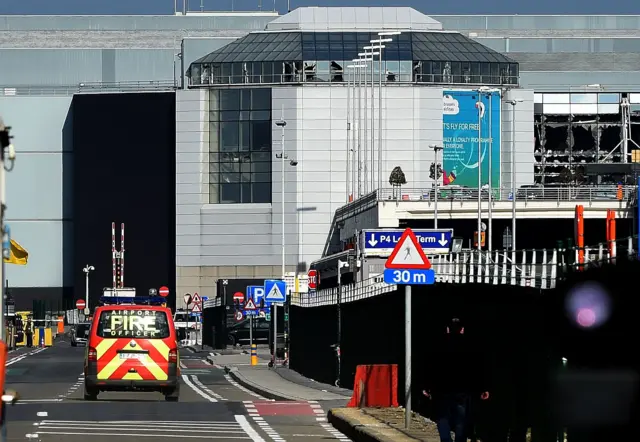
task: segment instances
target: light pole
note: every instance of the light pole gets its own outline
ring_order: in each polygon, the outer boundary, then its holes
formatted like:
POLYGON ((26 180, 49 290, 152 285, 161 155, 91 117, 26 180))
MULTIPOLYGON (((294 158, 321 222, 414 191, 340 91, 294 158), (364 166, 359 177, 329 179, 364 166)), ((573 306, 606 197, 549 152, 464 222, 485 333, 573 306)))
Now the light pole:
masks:
POLYGON ((438 203, 439 181, 439 177, 440 179, 439 172, 440 170, 438 160, 438 152, 444 147, 433 144, 428 147, 434 150, 435 159, 434 178, 434 228, 437 229, 438 227, 438 203))
POLYGON ((347 111, 347 177, 347 181, 349 181, 349 170, 351 167, 351 185, 347 184, 347 204, 349 201, 349 187, 354 200, 356 199, 356 184, 358 167, 356 164, 356 149, 359 156, 359 120, 356 124, 356 71, 360 72, 360 68, 366 67, 366 64, 359 64, 359 59, 355 59, 351 61, 355 63, 347 66, 348 74, 347 111), (353 87, 353 91, 351 94, 351 87, 353 87), (351 77, 351 82, 348 81, 351 77))
POLYGON ((89 301, 89 278, 90 272, 94 271, 95 267, 87 264, 83 269, 83 271, 85 274, 85 314, 87 314, 86 311, 89 310, 90 312, 89 301))
POLYGON ((482 214, 482 198, 481 194, 482 186, 482 172, 481 168, 482 152, 482 143, 481 139, 482 133, 481 127, 484 105, 482 102, 482 96, 479 90, 478 92, 478 101, 476 105, 478 112, 478 150, 477 154, 478 158, 477 164, 478 170, 478 186, 477 193, 478 191, 477 199, 478 203, 477 214, 477 249, 479 253, 481 250, 481 234, 482 220, 481 222, 482 214))
MULTIPOLYGON (((367 95, 368 89, 368 79, 366 69, 363 69, 364 73, 364 126, 363 124, 364 136, 363 166, 364 172, 364 181, 363 185, 365 195, 369 192, 368 147, 368 138, 369 134, 368 129, 368 99, 367 95)), ((358 56, 366 63, 370 61, 373 67, 373 57, 379 54, 371 49, 371 52, 367 52, 367 48, 372 48, 371 46, 367 46, 364 48, 365 52, 359 53, 358 56)))
POLYGON ((516 251, 516 193, 517 189, 516 182, 516 143, 515 138, 516 132, 515 127, 515 112, 517 103, 523 102, 523 98, 518 98, 505 101, 512 106, 511 149, 511 183, 512 205, 512 250, 516 251))
POLYGON ((383 181, 382 174, 383 164, 382 157, 383 159, 382 114, 382 91, 383 67, 382 50, 384 47, 381 43, 390 43, 393 38, 384 38, 402 34, 398 31, 378 32, 379 39, 370 41, 371 44, 379 43, 378 49, 379 53, 379 67, 378 84, 379 88, 378 105, 378 162, 378 189, 381 189, 383 181))
MULTIPOLYGON (((370 40, 371 43, 379 43, 378 47, 373 45, 362 48, 365 50, 371 50, 372 57, 371 66, 371 136, 370 157, 371 167, 370 165, 371 174, 370 181, 371 191, 375 191, 377 187, 375 183, 376 182, 375 165, 376 164, 375 157, 375 99, 374 76, 375 55, 378 55, 381 61, 381 51, 385 46, 380 42, 383 40, 370 40)), ((381 108, 379 105, 379 112, 381 112, 381 108)))
MULTIPOLYGON (((281 274, 282 281, 285 281, 286 272, 285 261, 286 257, 285 238, 285 168, 286 164, 285 162, 288 158, 285 147, 285 128, 287 124, 284 118, 283 107, 281 110, 281 118, 274 123, 281 128, 281 152, 276 154, 276 158, 281 159, 281 224, 282 231, 281 234, 281 274)), ((273 316, 274 320, 273 353, 272 360, 274 367, 276 362, 277 348, 277 309, 278 305, 274 303, 273 316)), ((289 160, 289 164, 293 167, 297 166, 297 161, 293 159, 289 160)))
POLYGON ((364 120, 364 125, 362 125, 362 130, 358 129, 358 192, 361 197, 363 187, 365 194, 369 193, 368 187, 367 150, 367 138, 368 134, 367 121, 367 112, 368 108, 367 99, 367 72, 368 62, 373 62, 373 50, 370 55, 367 51, 358 53, 358 60, 359 64, 364 64, 363 69, 358 69, 360 81, 358 88, 358 128, 361 126, 360 122, 364 120), (364 94, 362 92, 362 80, 364 80, 364 94), (362 102, 362 95, 364 96, 364 106, 362 102), (364 169, 364 178, 362 175, 362 169, 364 169), (364 116, 361 114, 364 109, 364 116), (362 148, 364 144, 364 151, 362 148))
MULTIPOLYGON (((16 155, 14 147, 11 142, 10 127, 5 125, 1 116, 0 118, 0 233, 2 236, 2 261, 0 264, 0 339, 6 342, 8 340, 6 334, 5 307, 6 309, 5 291, 7 282, 6 278, 4 258, 10 258, 10 235, 9 226, 5 226, 6 196, 6 172, 13 169, 16 155)), ((6 441, 6 425, 3 420, 1 431, 1 438, 6 441)))

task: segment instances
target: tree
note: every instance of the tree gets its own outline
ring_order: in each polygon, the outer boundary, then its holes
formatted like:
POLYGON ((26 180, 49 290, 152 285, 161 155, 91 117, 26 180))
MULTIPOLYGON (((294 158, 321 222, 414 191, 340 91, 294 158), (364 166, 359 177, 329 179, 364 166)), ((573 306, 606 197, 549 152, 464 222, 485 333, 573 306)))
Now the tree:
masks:
POLYGON ((407 184, 406 177, 400 166, 396 166, 392 171, 389 178, 389 182, 392 186, 394 199, 398 197, 400 193, 399 190, 402 185, 407 184))
POLYGON ((392 171, 389 178, 389 183, 394 187, 403 185, 407 183, 405 175, 400 166, 396 166, 392 171))

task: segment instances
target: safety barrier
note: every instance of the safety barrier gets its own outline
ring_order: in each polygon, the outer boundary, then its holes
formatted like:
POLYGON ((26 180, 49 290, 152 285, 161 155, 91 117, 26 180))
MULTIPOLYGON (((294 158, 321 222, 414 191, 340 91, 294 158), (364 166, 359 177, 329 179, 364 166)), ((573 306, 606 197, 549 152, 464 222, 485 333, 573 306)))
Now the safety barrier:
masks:
MULTIPOLYGON (((616 259, 636 259, 637 252, 634 248, 638 237, 629 237, 584 248, 584 259, 581 263, 580 248, 508 251, 480 251, 472 250, 442 255, 430 255, 429 258, 436 275, 436 283, 453 283, 457 284, 480 283, 495 285, 507 285, 545 289, 552 289, 568 270, 573 269, 577 270, 608 263, 615 263, 616 259)), ((351 302, 376 296, 397 290, 397 286, 384 283, 382 275, 376 275, 368 279, 354 283, 307 293, 294 293, 291 299, 292 305, 303 307, 316 307, 351 302)))

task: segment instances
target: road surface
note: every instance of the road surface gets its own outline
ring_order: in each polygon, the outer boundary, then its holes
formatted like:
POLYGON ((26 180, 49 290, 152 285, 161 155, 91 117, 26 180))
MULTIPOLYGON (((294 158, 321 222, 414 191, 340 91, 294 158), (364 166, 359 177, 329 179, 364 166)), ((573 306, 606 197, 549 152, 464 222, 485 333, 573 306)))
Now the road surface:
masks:
POLYGON ((326 422, 326 409, 332 405, 308 402, 283 402, 266 400, 238 385, 221 370, 209 364, 200 355, 181 349, 181 395, 178 403, 165 402, 160 393, 134 393, 102 392, 97 401, 84 401, 83 396, 83 362, 85 349, 71 347, 67 341, 59 341, 52 347, 10 354, 7 364, 7 389, 14 389, 20 393, 20 403, 7 407, 8 441, 81 442, 89 439, 93 442, 136 442, 148 438, 163 440, 176 437, 185 440, 210 440, 268 442, 296 441, 315 442, 335 440, 349 441, 326 422))

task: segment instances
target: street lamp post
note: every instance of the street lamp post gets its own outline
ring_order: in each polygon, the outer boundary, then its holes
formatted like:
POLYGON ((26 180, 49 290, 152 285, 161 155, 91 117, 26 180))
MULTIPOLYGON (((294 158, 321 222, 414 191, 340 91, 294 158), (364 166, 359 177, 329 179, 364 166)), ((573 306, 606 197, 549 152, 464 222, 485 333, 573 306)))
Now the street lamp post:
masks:
MULTIPOLYGON (((367 194, 369 190, 368 143, 369 130, 368 129, 368 99, 367 95, 368 89, 368 81, 366 69, 363 69, 364 73, 364 120, 363 128, 364 132, 364 152, 363 158, 364 180, 363 186, 364 188, 364 193, 367 194)), ((373 48, 367 45, 364 49, 365 52, 359 53, 358 56, 366 63, 370 61, 373 67, 373 56, 380 54, 371 50, 371 52, 367 52, 367 48, 373 48)), ((373 82, 372 87, 373 89, 373 82)))
POLYGON ((434 228, 437 229, 438 227, 438 203, 439 181, 439 173, 438 152, 444 147, 433 144, 428 146, 434 150, 435 159, 434 178, 434 228))
POLYGON ((361 68, 366 68, 367 64, 359 64, 360 59, 352 59, 353 64, 347 66, 348 70, 351 74, 353 91, 347 93, 347 108, 348 130, 351 131, 350 136, 351 138, 347 140, 348 146, 350 142, 350 148, 348 148, 347 169, 347 175, 349 172, 349 164, 351 169, 351 183, 350 187, 354 201, 360 194, 360 190, 357 184, 359 177, 360 149, 359 151, 360 139, 360 125, 359 118, 356 114, 359 110, 360 102, 356 103, 356 80, 360 78, 360 72, 361 68), (355 108, 358 103, 358 109, 355 108))
POLYGON ((478 142, 477 157, 478 179, 477 200, 478 204, 477 213, 477 249, 479 253, 481 249, 482 205, 482 198, 481 194, 482 186, 482 172, 481 168, 482 150, 482 144, 481 140, 482 132, 481 128, 483 109, 482 97, 479 91, 478 100, 476 104, 478 112, 478 142))
POLYGON ((383 181, 382 175, 383 163, 382 159, 383 157, 383 153, 382 106, 382 92, 383 66, 382 49, 384 48, 383 43, 390 43, 393 39, 388 37, 402 34, 398 31, 387 31, 378 33, 379 38, 376 40, 372 40, 369 42, 373 44, 378 43, 379 60, 378 85, 379 88, 378 103, 378 175, 377 179, 378 183, 377 187, 381 190, 383 181))
MULTIPOLYGON (((375 55, 378 55, 381 61, 381 51, 385 46, 381 44, 382 40, 378 40, 370 40, 371 43, 380 43, 377 46, 373 45, 364 47, 363 50, 371 50, 372 57, 371 64, 371 131, 370 160, 371 164, 370 169, 371 173, 370 180, 371 191, 375 191, 376 187, 375 160, 375 99, 374 76, 375 55)), ((379 106, 379 112, 381 112, 381 106, 379 106)))
POLYGON ((518 98, 505 101, 512 106, 511 149, 511 183, 512 205, 512 250, 516 251, 516 193, 517 189, 516 182, 516 143, 515 138, 516 132, 515 127, 515 112, 517 103, 523 102, 523 98, 518 98))
MULTIPOLYGON (((285 167, 286 165, 285 160, 289 159, 285 147, 285 128, 287 123, 284 119, 283 107, 281 110, 281 118, 274 123, 281 128, 281 152, 276 154, 276 158, 281 160, 281 245, 281 280, 285 282, 286 272, 285 222, 285 167)), ((272 363, 275 367, 277 352, 277 304, 274 303, 273 313, 274 327, 272 363)), ((296 160, 292 159, 289 162, 290 166, 294 167, 298 164, 296 160)))
POLYGON ((85 274, 85 315, 88 308, 90 312, 89 299, 89 276, 90 272, 94 271, 95 267, 87 264, 83 269, 83 271, 85 274))

